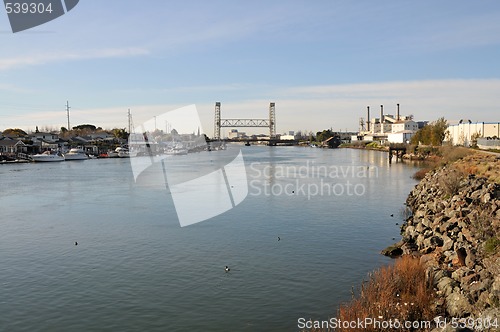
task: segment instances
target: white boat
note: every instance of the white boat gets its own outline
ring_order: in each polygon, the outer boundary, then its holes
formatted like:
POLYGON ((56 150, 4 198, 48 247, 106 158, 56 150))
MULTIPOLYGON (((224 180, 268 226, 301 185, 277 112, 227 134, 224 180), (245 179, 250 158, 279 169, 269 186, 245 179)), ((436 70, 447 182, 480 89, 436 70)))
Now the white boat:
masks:
POLYGON ((72 148, 68 153, 64 154, 65 161, 66 160, 84 160, 88 159, 88 156, 87 155, 82 149, 78 148, 72 148))
POLYGON ((123 158, 135 157, 136 153, 131 153, 128 148, 120 147, 119 147, 115 149, 115 152, 118 153, 118 157, 123 158))
POLYGON ((107 153, 108 158, 117 158, 119 157, 118 152, 111 150, 110 149, 107 153))
POLYGON ((188 149, 181 145, 178 144, 166 150, 166 154, 169 155, 184 155, 188 154, 188 149))
POLYGON ((45 151, 44 153, 38 154, 32 156, 33 161, 38 162, 56 162, 65 161, 65 158, 60 152, 54 153, 50 151, 45 151))

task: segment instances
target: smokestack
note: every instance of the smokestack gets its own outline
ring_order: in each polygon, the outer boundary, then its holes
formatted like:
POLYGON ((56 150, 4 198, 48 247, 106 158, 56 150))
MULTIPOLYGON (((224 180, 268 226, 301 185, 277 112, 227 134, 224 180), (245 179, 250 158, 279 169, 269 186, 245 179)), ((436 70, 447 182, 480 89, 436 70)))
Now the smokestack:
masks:
POLYGON ((383 105, 381 105, 380 116, 381 133, 382 135, 384 132, 384 118, 383 109, 383 105))
POLYGON ((400 110, 399 106, 400 106, 398 102, 397 107, 397 113, 396 120, 399 121, 400 119, 400 110))
POLYGON ((370 131, 370 106, 367 106, 367 131, 370 131))

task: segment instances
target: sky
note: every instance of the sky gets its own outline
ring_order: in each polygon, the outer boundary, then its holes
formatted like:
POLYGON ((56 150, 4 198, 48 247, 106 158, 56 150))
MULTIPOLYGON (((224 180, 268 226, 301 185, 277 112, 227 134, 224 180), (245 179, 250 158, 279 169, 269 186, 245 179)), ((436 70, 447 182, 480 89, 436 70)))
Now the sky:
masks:
MULTIPOLYGON (((403 0, 247 1, 81 0, 74 9, 55 20, 23 32, 12 33, 6 12, 0 8, 0 129, 17 128, 34 131, 35 127, 57 129, 67 125, 65 104, 69 101, 71 125, 90 124, 109 129, 127 127, 127 110, 131 111, 134 125, 138 125, 172 110, 194 104, 198 110, 204 133, 213 136, 215 102, 220 101, 222 118, 268 118, 269 102, 276 102, 277 132, 336 130, 358 131, 360 117, 366 117, 366 107, 370 105, 372 116, 377 115, 382 104, 386 113, 394 114, 398 102, 403 115, 413 114, 415 119, 432 121, 442 117, 453 123, 463 119, 491 122, 500 120, 500 2, 496 0, 473 1, 453 0, 403 0)), ((240 128, 248 133, 267 132, 264 128, 256 130, 240 128)))

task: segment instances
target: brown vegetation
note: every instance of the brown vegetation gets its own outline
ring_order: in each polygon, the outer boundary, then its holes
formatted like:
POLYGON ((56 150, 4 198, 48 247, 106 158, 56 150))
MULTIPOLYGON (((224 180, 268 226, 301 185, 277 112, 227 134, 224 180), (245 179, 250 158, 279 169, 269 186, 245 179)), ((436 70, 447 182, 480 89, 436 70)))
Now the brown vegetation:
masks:
MULTIPOLYGON (((406 322, 431 321, 434 316, 434 296, 432 282, 426 279, 424 266, 419 259, 409 256, 403 256, 395 261, 394 265, 383 267, 371 274, 368 281, 364 283, 359 295, 346 304, 341 306, 336 317, 342 321, 355 321, 359 319, 372 318, 377 320, 406 322)), ((336 329, 340 331, 387 331, 383 329, 372 326, 365 326, 364 329, 336 329)), ((412 331, 404 328, 399 331, 412 331)))
POLYGON ((461 147, 445 146, 439 147, 429 147, 425 148, 419 147, 417 150, 419 154, 425 155, 425 163, 423 168, 415 173, 413 176, 414 179, 419 180, 423 179, 428 172, 442 166, 450 164, 471 155, 476 154, 476 152, 466 148, 461 147))
POLYGON ((497 183, 500 184, 500 160, 494 155, 490 155, 483 153, 477 152, 479 153, 472 154, 465 157, 454 165, 456 169, 457 169, 469 175, 474 175, 478 177, 483 177, 487 178, 489 182, 497 183))

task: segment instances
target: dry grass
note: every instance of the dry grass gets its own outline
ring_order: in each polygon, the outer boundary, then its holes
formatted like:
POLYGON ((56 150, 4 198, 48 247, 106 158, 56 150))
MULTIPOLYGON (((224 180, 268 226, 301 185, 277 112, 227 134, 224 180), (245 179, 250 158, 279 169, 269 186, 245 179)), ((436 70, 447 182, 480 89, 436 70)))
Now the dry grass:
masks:
POLYGON ((446 146, 442 146, 439 150, 438 155, 440 155, 442 158, 441 164, 448 164, 464 158, 471 155, 475 154, 475 152, 467 148, 461 147, 446 146))
MULTIPOLYGON (((433 308, 434 296, 431 282, 426 280, 424 267, 419 259, 408 256, 404 256, 395 261, 394 265, 381 268, 370 275, 369 280, 363 285, 359 296, 354 298, 348 303, 340 307, 337 317, 342 321, 355 321, 359 319, 371 318, 379 320, 397 320, 401 322, 431 320, 434 316, 433 308)), ((337 329, 337 331, 383 331, 375 327, 365 326, 365 329, 337 329)), ((405 329, 399 331, 411 331, 405 329)))
POLYGON ((454 165, 456 169, 466 174, 475 175, 479 177, 483 177, 487 178, 489 182, 498 183, 500 184, 500 160, 496 156, 482 153, 475 153, 464 158, 460 160, 454 165))
POLYGON ((425 167, 417 172, 413 177, 418 180, 423 179, 428 172, 439 167, 446 165, 454 164, 454 168, 464 175, 474 175, 487 178, 489 182, 500 183, 500 160, 496 156, 461 147, 444 146, 439 148, 434 148, 433 152, 425 158, 425 167))

